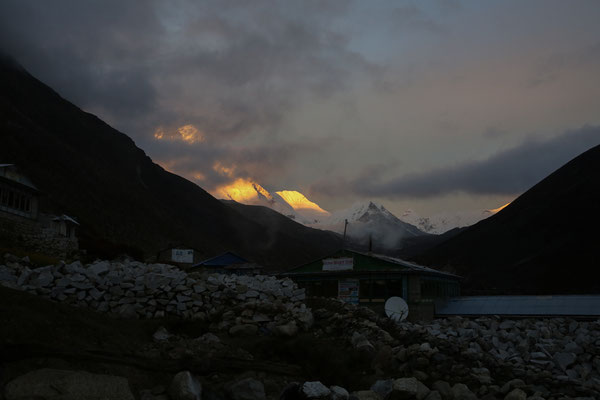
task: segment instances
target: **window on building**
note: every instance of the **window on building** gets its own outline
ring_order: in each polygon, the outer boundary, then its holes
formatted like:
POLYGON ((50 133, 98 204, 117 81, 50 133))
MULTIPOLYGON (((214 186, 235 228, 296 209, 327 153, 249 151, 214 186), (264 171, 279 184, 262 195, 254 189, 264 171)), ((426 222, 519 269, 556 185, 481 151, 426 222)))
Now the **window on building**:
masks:
POLYGON ((372 282, 372 295, 373 299, 385 299, 388 297, 387 294, 387 288, 386 281, 384 280, 376 280, 372 282))
POLYGON ((361 300, 364 299, 368 300, 371 299, 372 295, 372 284, 371 280, 369 280, 363 279, 359 281, 359 297, 361 300))
POLYGON ((403 295, 402 279, 392 279, 387 281, 388 293, 388 297, 396 296, 398 297, 402 297, 403 295))
POLYGON ((305 286, 307 290, 307 295, 315 297, 330 297, 337 298, 338 294, 338 280, 324 280, 322 281, 306 282, 305 286))

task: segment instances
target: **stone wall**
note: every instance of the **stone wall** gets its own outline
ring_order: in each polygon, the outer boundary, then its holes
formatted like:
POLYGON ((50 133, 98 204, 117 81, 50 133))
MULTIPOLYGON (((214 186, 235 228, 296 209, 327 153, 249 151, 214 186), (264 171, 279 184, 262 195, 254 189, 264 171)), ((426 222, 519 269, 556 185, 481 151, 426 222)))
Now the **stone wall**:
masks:
MULTIPOLYGON (((8 248, 16 248, 25 251, 49 255, 64 258, 78 251, 78 242, 76 238, 70 238, 61 236, 48 224, 6 212, 0 211, 0 246, 8 248)), ((51 216, 46 216, 49 221, 51 216)))
POLYGON ((312 323, 312 314, 303 303, 306 292, 289 279, 280 280, 270 276, 244 276, 213 274, 207 275, 189 274, 173 266, 165 264, 149 264, 133 261, 112 262, 99 261, 83 266, 79 261, 69 264, 62 263, 32 270, 21 260, 9 256, 5 260, 5 265, 0 265, 0 284, 80 307, 84 307, 126 318, 161 318, 171 316, 212 322, 216 330, 228 330, 232 334, 253 334, 261 330, 293 336, 301 327, 307 329, 312 323))

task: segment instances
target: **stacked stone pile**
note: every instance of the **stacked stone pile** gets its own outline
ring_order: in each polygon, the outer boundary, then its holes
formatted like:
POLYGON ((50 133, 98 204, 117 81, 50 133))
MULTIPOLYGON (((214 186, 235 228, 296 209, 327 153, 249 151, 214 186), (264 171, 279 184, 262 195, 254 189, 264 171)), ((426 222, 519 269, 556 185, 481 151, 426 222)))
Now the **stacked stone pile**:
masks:
POLYGON ((353 347, 370 356, 372 369, 384 375, 411 376, 430 386, 437 381, 466 384, 479 398, 503 398, 517 388, 530 397, 551 398, 600 398, 600 320, 590 321, 580 321, 568 318, 556 318, 540 319, 528 318, 512 320, 495 317, 484 317, 473 319, 457 317, 435 320, 429 323, 412 323, 405 321, 397 325, 373 312, 355 306, 327 300, 335 306, 323 307, 313 303, 315 322, 313 329, 317 335, 342 335, 353 347))
POLYGON ((61 263, 31 270, 27 261, 5 254, 4 265, 0 265, 0 284, 46 297, 57 301, 112 314, 126 318, 161 318, 169 316, 210 321, 216 330, 226 330, 233 335, 243 335, 254 334, 261 330, 292 336, 300 329, 308 329, 312 323, 312 313, 303 303, 305 292, 289 279, 280 280, 270 276, 245 276, 214 274, 207 275, 189 274, 173 266, 165 264, 147 264, 129 260, 118 262, 98 261, 84 266, 78 261, 68 264, 61 263))

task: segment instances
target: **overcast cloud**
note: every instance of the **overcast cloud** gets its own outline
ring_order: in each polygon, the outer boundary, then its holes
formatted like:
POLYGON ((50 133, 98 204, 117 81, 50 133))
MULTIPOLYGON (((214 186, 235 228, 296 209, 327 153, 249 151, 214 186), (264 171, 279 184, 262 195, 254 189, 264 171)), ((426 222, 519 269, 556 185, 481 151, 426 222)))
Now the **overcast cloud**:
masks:
POLYGON ((385 181, 381 181, 380 172, 385 168, 367 169, 358 179, 333 186, 329 183, 321 183, 322 187, 315 188, 316 191, 327 191, 333 189, 330 195, 339 195, 343 193, 356 194, 369 197, 403 198, 427 198, 445 195, 455 192, 463 192, 471 194, 494 195, 517 195, 527 190, 558 168, 586 150, 600 144, 600 127, 591 127, 587 126, 578 130, 570 131, 549 140, 529 140, 518 146, 498 153, 486 159, 466 162, 420 173, 408 175, 385 181))
MULTIPOLYGON (((598 143, 600 96, 600 26, 600 5, 595 1, 579 1, 576 7, 559 0, 484 2, 464 0, 397 1, 318 0, 291 1, 261 0, 158 0, 149 2, 6 0, 0 2, 0 49, 15 57, 26 69, 80 107, 95 114, 128 135, 158 163, 210 190, 240 177, 255 180, 270 190, 299 189, 325 208, 336 209, 362 199, 381 200, 394 212, 408 205, 426 214, 449 206, 448 196, 459 193, 470 195, 469 207, 492 208, 509 196, 515 196, 583 150, 598 143), (408 204, 404 198, 419 198, 418 204, 408 204)), ((451 207, 461 208, 460 200, 451 207)))

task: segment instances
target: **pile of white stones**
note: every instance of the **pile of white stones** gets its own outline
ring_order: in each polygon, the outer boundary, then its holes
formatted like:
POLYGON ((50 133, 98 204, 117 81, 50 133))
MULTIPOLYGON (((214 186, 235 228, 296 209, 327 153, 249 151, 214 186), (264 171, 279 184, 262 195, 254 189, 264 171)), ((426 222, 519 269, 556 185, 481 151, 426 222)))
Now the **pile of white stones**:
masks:
MULTIPOLYGON (((398 376, 412 376, 432 388, 435 382, 442 382, 445 388, 458 383, 468 386, 478 398, 503 398, 516 389, 527 394, 528 398, 562 399, 571 398, 600 399, 600 320, 578 320, 560 317, 542 319, 538 318, 507 319, 495 316, 473 318, 453 317, 418 323, 405 321, 397 325, 371 311, 347 304, 321 309, 313 303, 315 320, 313 330, 317 335, 328 336, 343 334, 358 351, 372 355, 373 369, 394 370, 398 376)), ((443 399, 453 399, 451 395, 443 395, 443 399)), ((341 304, 337 301, 329 300, 332 305, 341 304)))
POLYGON ((119 261, 97 261, 91 264, 84 265, 78 261, 68 264, 63 263, 32 269, 28 265, 27 259, 19 259, 10 255, 4 255, 4 265, 0 265, 0 284, 12 288, 43 296, 57 301, 116 315, 125 318, 161 318, 172 316, 183 318, 211 321, 217 330, 229 330, 232 335, 256 334, 262 327, 283 335, 293 335, 301 328, 308 329, 312 323, 312 313, 303 303, 305 292, 289 279, 280 280, 272 276, 239 276, 235 275, 187 273, 174 266, 165 264, 147 264, 131 260, 119 261))

